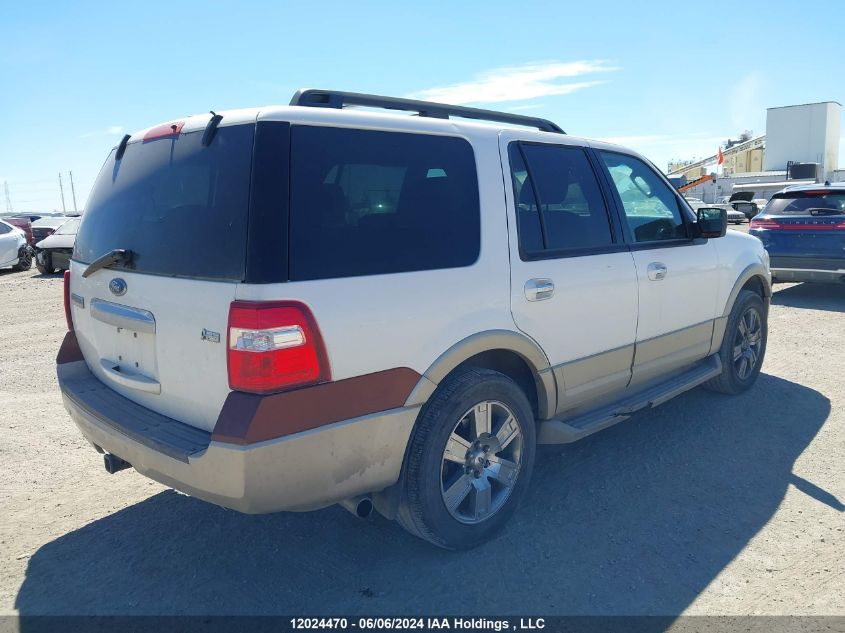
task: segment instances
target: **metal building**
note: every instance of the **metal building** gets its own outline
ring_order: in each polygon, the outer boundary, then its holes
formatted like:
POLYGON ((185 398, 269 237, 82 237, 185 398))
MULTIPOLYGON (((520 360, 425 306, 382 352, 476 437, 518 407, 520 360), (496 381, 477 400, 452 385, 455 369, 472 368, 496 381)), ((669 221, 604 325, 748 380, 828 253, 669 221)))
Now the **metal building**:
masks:
POLYGON ((834 170, 838 169, 838 156, 842 107, 838 102, 829 101, 819 103, 767 108, 766 143, 763 164, 763 171, 786 170, 789 163, 814 163, 820 165, 818 176, 820 180, 832 179, 834 170))

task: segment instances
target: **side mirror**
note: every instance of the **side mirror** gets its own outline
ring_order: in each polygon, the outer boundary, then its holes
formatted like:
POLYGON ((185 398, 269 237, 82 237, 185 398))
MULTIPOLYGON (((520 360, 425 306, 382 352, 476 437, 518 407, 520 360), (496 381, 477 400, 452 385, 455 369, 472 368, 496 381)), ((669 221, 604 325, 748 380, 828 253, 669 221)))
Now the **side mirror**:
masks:
POLYGON ((719 208, 706 208, 699 208, 696 213, 697 217, 696 225, 698 228, 699 237, 708 238, 717 238, 726 235, 728 219, 726 210, 719 208))

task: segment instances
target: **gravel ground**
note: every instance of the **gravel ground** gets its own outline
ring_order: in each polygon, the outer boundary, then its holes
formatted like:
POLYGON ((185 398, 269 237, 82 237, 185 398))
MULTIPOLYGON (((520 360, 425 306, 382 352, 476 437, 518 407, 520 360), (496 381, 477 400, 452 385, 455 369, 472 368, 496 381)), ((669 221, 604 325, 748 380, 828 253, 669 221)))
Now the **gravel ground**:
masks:
POLYGON ((111 477, 103 470, 102 459, 82 438, 63 409, 54 374, 54 357, 65 330, 60 276, 41 276, 34 272, 0 274, 0 567, 0 612, 27 614, 333 613, 574 614, 845 614, 845 469, 845 388, 845 286, 777 285, 770 318, 769 349, 760 379, 750 392, 731 399, 698 389, 575 445, 543 449, 529 497, 500 539, 469 553, 449 553, 429 547, 380 517, 362 522, 336 506, 316 513, 245 516, 180 495, 127 470, 111 477))

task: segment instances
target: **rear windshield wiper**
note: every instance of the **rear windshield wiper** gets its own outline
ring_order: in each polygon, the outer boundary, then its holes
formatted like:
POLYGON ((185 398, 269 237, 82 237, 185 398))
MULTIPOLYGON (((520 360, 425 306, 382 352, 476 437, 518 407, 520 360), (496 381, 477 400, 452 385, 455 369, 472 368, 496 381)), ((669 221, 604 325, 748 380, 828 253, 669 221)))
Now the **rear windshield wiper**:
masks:
POLYGON ((134 255, 133 251, 126 249, 115 249, 92 261, 81 275, 85 278, 103 268, 109 267, 115 264, 120 263, 126 265, 131 263, 134 255))

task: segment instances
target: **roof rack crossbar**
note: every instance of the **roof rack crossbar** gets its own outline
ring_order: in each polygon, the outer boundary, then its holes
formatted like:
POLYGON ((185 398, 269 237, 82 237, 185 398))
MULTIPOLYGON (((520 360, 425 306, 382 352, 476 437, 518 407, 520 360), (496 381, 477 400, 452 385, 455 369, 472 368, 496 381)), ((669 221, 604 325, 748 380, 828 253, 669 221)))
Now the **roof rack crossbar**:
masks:
POLYGON ((289 104, 295 106, 317 107, 341 109, 346 106, 359 106, 415 112, 420 116, 447 119, 452 116, 457 117, 532 127, 543 131, 564 134, 565 132, 556 124, 546 119, 496 111, 416 100, 359 93, 313 89, 304 89, 296 92, 289 104))

